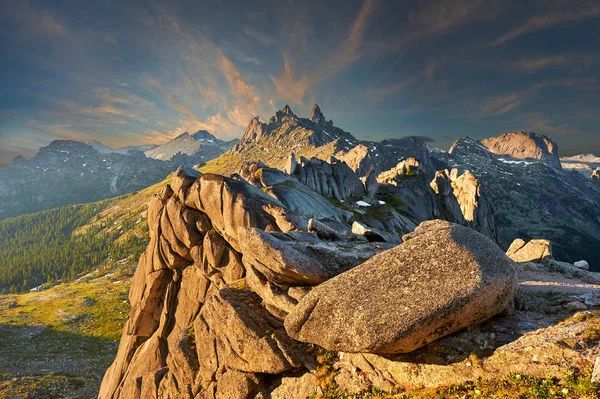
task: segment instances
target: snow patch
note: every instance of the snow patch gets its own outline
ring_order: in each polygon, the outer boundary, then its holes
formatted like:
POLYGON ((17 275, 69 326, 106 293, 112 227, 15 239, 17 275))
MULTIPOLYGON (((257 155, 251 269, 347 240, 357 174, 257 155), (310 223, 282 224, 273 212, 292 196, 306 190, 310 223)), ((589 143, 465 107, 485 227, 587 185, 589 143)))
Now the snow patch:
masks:
POLYGON ((504 163, 509 164, 524 164, 525 166, 530 165, 535 163, 533 162, 523 161, 509 160, 502 158, 498 158, 498 160, 504 163))
POLYGON ((370 207, 371 205, 364 201, 361 200, 356 202, 357 205, 363 207, 370 207))

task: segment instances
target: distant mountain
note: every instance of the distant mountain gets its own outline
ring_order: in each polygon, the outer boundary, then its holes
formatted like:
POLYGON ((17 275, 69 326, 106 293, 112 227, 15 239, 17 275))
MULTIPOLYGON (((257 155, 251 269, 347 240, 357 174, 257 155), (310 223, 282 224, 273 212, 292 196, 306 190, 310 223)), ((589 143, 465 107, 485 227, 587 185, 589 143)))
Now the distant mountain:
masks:
POLYGON ((229 142, 221 141, 207 131, 200 131, 192 135, 185 133, 163 145, 127 146, 115 149, 95 140, 87 143, 69 140, 57 140, 40 149, 37 155, 28 160, 20 156, 16 157, 9 167, 0 167, 0 219, 71 204, 95 201, 142 189, 163 179, 180 165, 196 166, 204 164, 208 160, 218 156, 237 143, 237 139, 229 142))
POLYGON ((593 154, 578 154, 580 155, 576 155, 569 157, 560 157, 561 161, 566 162, 574 162, 591 163, 595 163, 600 164, 600 157, 597 156, 593 154))
POLYGON ((577 172, 581 174, 585 177, 590 178, 595 181, 596 180, 594 176, 595 170, 600 167, 600 157, 592 154, 580 154, 574 156, 568 157, 564 157, 560 158, 561 164, 563 168, 577 172))
POLYGON ((128 151, 126 155, 116 152, 98 152, 99 143, 92 145, 70 140, 57 140, 40 149, 37 155, 28 160, 18 156, 8 167, 0 167, 0 219, 69 204, 90 202, 142 189, 163 179, 179 165, 173 161, 161 161, 148 158, 140 151, 128 151))
POLYGON ((117 149, 114 149, 99 142, 99 141, 94 140, 86 143, 101 153, 113 153, 126 154, 130 151, 139 151, 144 152, 156 148, 158 145, 125 146, 117 149))
POLYGON ((190 162, 180 162, 184 163, 200 164, 217 157, 237 143, 238 139, 226 142, 217 138, 206 130, 201 130, 191 135, 187 131, 166 143, 149 150, 145 151, 145 155, 150 158, 166 161, 171 160, 175 157, 182 159, 190 158, 190 162))

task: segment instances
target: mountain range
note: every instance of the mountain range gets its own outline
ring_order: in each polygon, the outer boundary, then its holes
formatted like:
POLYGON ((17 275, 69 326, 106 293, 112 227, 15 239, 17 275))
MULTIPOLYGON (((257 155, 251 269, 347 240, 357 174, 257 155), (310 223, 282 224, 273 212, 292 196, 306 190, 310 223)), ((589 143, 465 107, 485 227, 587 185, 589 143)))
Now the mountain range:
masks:
POLYGON ((219 156, 238 141, 224 142, 206 131, 202 130, 192 135, 185 133, 162 145, 128 146, 114 149, 97 141, 86 143, 69 140, 57 140, 40 149, 38 153, 29 160, 19 156, 14 159, 10 166, 0 168, 0 219, 43 210, 74 203, 84 203, 108 198, 142 189, 160 181, 180 165, 201 166, 204 162, 219 156))
MULTIPOLYGON (((424 177, 418 185, 396 190, 407 201, 406 192, 425 190, 438 171, 457 169, 456 177, 469 171, 480 184, 494 211, 497 241, 505 250, 515 238, 529 239, 539 237, 551 240, 559 257, 572 262, 585 258, 593 265, 600 265, 600 223, 600 187, 592 177, 593 167, 598 158, 590 155, 560 159, 558 147, 549 137, 533 133, 513 132, 482 140, 467 138, 457 140, 447 152, 428 146, 420 137, 406 137, 378 142, 359 140, 326 118, 316 103, 308 118, 297 116, 287 105, 265 122, 253 117, 239 141, 224 142, 204 130, 192 135, 185 133, 162 145, 151 148, 131 147, 114 150, 95 142, 87 144, 68 141, 55 141, 30 160, 16 159, 10 167, 0 169, 0 196, 3 200, 0 215, 6 217, 76 202, 88 202, 141 189, 160 181, 180 164, 195 166, 203 173, 215 172, 227 175, 237 173, 246 162, 259 161, 268 166, 283 170, 291 156, 344 162, 360 178, 365 179, 370 172, 376 176, 396 168, 401 163, 413 158, 424 177), (574 164, 586 165, 586 169, 568 167, 574 164), (39 183, 23 185, 21 181, 35 181, 39 183)), ((437 217, 434 209, 422 210, 422 196, 414 195, 413 213, 437 217)))
MULTIPOLYGON (((91 197, 111 198, 82 205, 70 205, 0 221, 0 292, 0 315, 7 344, 5 367, 36 376, 41 365, 53 375, 71 375, 59 390, 66 396, 116 398, 143 397, 192 397, 205 391, 209 397, 246 397, 244 391, 261 392, 272 398, 305 397, 319 385, 330 398, 343 390, 362 392, 403 384, 416 387, 425 382, 461 383, 475 371, 483 378, 527 372, 561 377, 563 368, 543 359, 564 359, 564 337, 594 328, 595 319, 556 324, 576 311, 600 306, 597 273, 600 263, 600 184, 592 169, 596 156, 560 158, 558 146, 547 136, 519 131, 479 140, 467 137, 456 140, 448 151, 433 148, 417 136, 377 142, 363 141, 332 124, 316 104, 309 118, 299 117, 287 105, 267 121, 253 118, 240 141, 226 143, 204 131, 191 135, 186 133, 161 146, 113 149, 96 142, 55 141, 30 160, 16 159, 8 169, 15 187, 12 209, 34 197, 43 205, 89 201, 91 197), (385 343, 403 346, 410 354, 390 356, 377 341, 388 338, 387 327, 402 328, 406 320, 426 342, 407 337, 385 343), (114 341, 105 341, 76 363, 83 352, 68 350, 74 339, 59 334, 75 332, 113 340, 122 334, 118 351, 114 341), (502 288, 464 289, 465 281, 481 272, 493 280, 498 277, 490 262, 503 269, 502 288), (440 296, 453 302, 451 313, 438 316, 440 296), (420 379, 413 382, 403 367, 420 367, 420 379), (498 312, 508 312, 512 317, 495 317, 481 326, 474 325, 498 312), (412 280, 398 270, 396 260, 411 268, 412 280), (42 338, 44 358, 29 347, 42 338), (448 330, 421 320, 447 320, 448 330), (512 296, 516 287, 515 270, 519 281, 514 314, 512 296), (24 327, 35 323, 53 326, 47 330, 24 327), (460 310, 466 300, 479 310, 460 310), (224 153, 203 163, 210 151, 224 153), (114 198, 114 192, 137 190, 114 198), (366 323, 354 328, 357 319, 366 323)), ((570 354, 569 366, 588 363, 586 347, 597 343, 596 335, 570 354)), ((22 380, 13 378, 4 391, 9 397, 23 391, 22 380)))
POLYGON ((349 133, 335 126, 331 120, 327 120, 317 104, 308 118, 298 117, 287 105, 266 122, 260 121, 258 117, 251 121, 239 143, 219 157, 207 162, 199 171, 230 174, 238 172, 242 164, 249 161, 258 161, 275 168, 283 168, 291 153, 297 156, 327 160, 333 157, 344 162, 362 178, 372 169, 377 174, 392 169, 400 162, 410 158, 417 159, 426 176, 431 180, 437 171, 456 168, 459 175, 468 170, 481 182, 494 209, 500 246, 506 249, 515 238, 527 239, 541 237, 551 240, 559 257, 572 262, 585 259, 600 268, 600 187, 591 177, 596 157, 589 155, 578 158, 560 158, 558 146, 547 136, 532 133, 514 132, 482 140, 466 138, 457 140, 447 152, 430 147, 420 137, 407 137, 377 142, 359 140, 349 133), (574 159, 592 164, 584 173, 561 167, 574 159))

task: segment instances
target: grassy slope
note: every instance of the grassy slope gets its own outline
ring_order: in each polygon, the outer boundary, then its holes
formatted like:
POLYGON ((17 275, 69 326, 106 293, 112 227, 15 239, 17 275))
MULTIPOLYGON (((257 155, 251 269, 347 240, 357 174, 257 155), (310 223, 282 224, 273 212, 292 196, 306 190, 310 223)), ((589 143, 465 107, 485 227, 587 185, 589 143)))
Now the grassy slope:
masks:
MULTIPOLYGON (((130 258, 124 260, 108 259, 88 273, 73 281, 57 285, 45 284, 40 290, 20 294, 0 295, 0 337, 0 397, 89 398, 96 396, 104 373, 114 358, 123 326, 129 312, 128 293, 135 262, 130 258)), ((131 235, 147 236, 146 207, 153 194, 159 191, 168 179, 139 192, 108 200, 102 211, 73 232, 73 235, 86 234, 97 226, 110 221, 107 231, 119 232, 117 241, 125 241, 131 235)))
POLYGON ((117 264, 106 264, 97 270, 76 281, 58 285, 42 291, 0 296, 0 354, 0 397, 11 397, 16 396, 54 398, 70 397, 77 398, 90 398, 96 396, 104 372, 112 361, 116 352, 122 327, 128 315, 129 305, 127 299, 133 265, 128 261, 117 264))

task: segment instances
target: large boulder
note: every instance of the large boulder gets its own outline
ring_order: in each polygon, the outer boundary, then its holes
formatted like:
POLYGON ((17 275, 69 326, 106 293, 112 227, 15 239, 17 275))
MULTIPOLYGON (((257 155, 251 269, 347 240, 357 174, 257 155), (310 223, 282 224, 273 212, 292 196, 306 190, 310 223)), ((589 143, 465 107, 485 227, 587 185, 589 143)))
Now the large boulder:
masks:
POLYGON ((493 241, 469 228, 442 221, 424 222, 412 233, 402 238, 407 242, 374 257, 353 269, 335 277, 316 287, 300 301, 285 319, 285 328, 290 336, 300 341, 312 343, 333 351, 384 353, 406 353, 468 326, 479 323, 512 307, 516 284, 514 264, 493 241))

